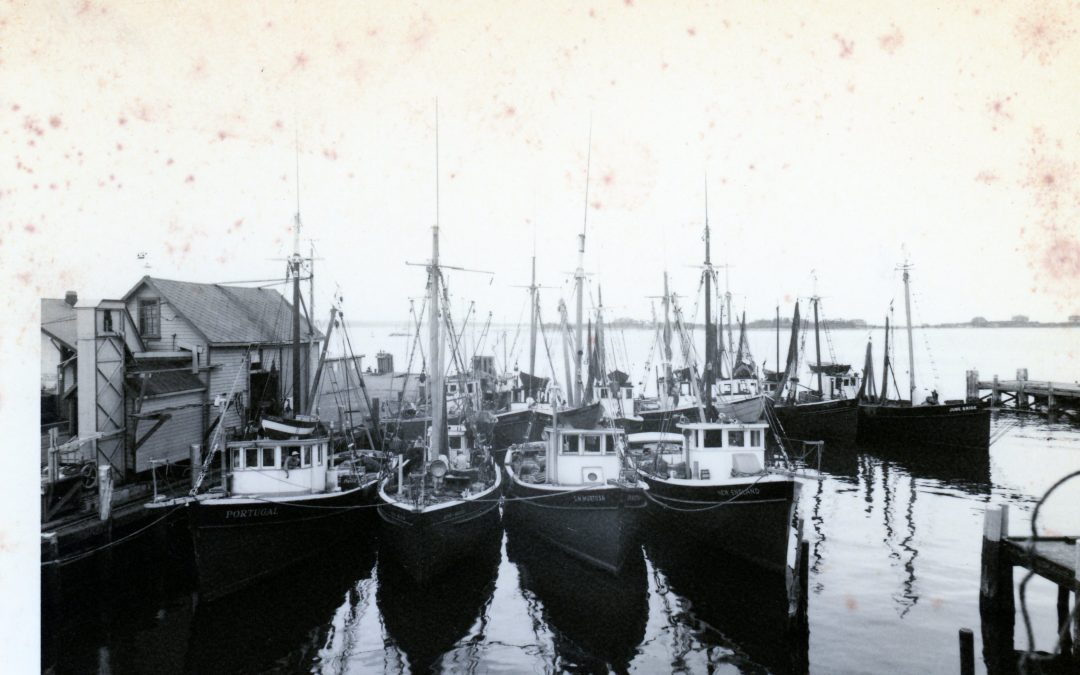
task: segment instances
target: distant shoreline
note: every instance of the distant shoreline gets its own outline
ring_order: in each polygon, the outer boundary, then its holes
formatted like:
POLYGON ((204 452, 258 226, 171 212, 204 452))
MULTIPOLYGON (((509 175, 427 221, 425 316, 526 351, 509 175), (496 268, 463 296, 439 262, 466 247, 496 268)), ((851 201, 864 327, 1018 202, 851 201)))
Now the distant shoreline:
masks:
MULTIPOLYGON (((913 328, 967 328, 974 329, 997 328, 1080 328, 1080 322, 1021 322, 999 321, 976 325, 969 322, 957 323, 919 324, 913 328)), ((885 324, 869 324, 854 320, 830 320, 821 323, 821 327, 831 330, 862 330, 883 329, 885 324)), ((346 322, 352 326, 357 326, 398 328, 391 336, 404 337, 411 334, 400 330, 408 327, 403 321, 359 320, 346 322)), ((655 330, 655 324, 651 321, 628 319, 615 319, 604 323, 606 328, 655 330)), ((746 323, 749 330, 775 330, 776 325, 775 320, 757 320, 746 323)), ((492 323, 490 328, 513 329, 519 328, 516 324, 502 324, 492 323)), ((780 324, 781 330, 790 329, 791 323, 790 318, 782 318, 780 324)), ((560 323, 545 323, 543 330, 560 330, 560 323)), ((685 324, 695 330, 701 329, 704 324, 685 324)), ((802 320, 803 326, 812 326, 812 320, 802 320)), ((897 328, 902 327, 904 323, 891 324, 897 328)), ((520 328, 528 328, 526 324, 520 328)), ((736 324, 733 329, 739 329, 736 324)))

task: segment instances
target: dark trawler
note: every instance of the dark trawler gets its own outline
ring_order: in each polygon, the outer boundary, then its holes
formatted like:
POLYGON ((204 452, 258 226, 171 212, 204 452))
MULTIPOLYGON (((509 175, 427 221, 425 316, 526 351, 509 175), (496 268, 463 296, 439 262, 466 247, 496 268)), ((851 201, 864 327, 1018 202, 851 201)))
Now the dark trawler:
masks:
MULTIPOLYGON (((358 507, 372 505, 378 474, 360 472, 355 461, 348 468, 335 466, 334 447, 326 430, 311 413, 318 385, 316 380, 305 415, 293 417, 262 417, 259 429, 251 429, 243 438, 222 444, 223 426, 220 421, 234 401, 231 391, 202 466, 191 467, 198 473, 189 495, 178 499, 156 499, 145 507, 157 509, 185 506, 193 541, 201 598, 213 600, 312 556, 329 545, 345 531, 358 507), (221 484, 203 492, 203 484, 211 472, 215 457, 220 457, 221 484)), ((298 252, 300 218, 297 213, 293 254, 288 261, 293 287, 293 331, 292 358, 294 411, 304 410, 301 386, 299 287, 302 260, 298 252)), ((333 328, 333 314, 328 330, 333 328)))
POLYGON ((679 424, 680 435, 651 433, 631 435, 629 440, 639 476, 648 487, 649 513, 655 517, 658 526, 671 529, 698 546, 715 547, 768 569, 784 570, 788 563, 791 527, 801 485, 793 477, 771 471, 765 460, 765 442, 769 428, 766 422, 745 423, 719 418, 709 422, 679 424))
MULTIPOLYGON (((510 384, 508 403, 493 412, 496 420, 492 434, 493 446, 497 451, 514 444, 539 441, 545 427, 552 423, 553 415, 556 410, 563 424, 581 428, 594 428, 598 424, 603 412, 600 405, 593 403, 575 404, 572 392, 566 402, 548 396, 548 379, 536 375, 536 349, 538 325, 540 321, 539 291, 541 287, 536 283, 536 261, 533 255, 531 283, 528 287, 529 292, 530 315, 529 372, 518 372, 510 384)), ((584 250, 584 235, 581 235, 581 255, 584 250)), ((579 266, 580 276, 584 279, 584 273, 579 266)))
POLYGON ((901 266, 905 288, 905 311, 907 327, 909 362, 909 399, 889 400, 886 392, 890 369, 888 321, 886 318, 886 341, 881 396, 876 400, 866 397, 859 403, 857 438, 859 445, 874 446, 910 445, 915 446, 942 446, 950 448, 988 449, 990 439, 990 412, 972 403, 961 400, 939 402, 935 391, 923 402, 915 404, 915 377, 910 299, 909 272, 911 265, 901 266))
POLYGON ((499 499, 501 476, 488 449, 470 447, 475 436, 462 426, 449 427, 446 423, 442 335, 440 309, 443 292, 442 268, 439 261, 439 227, 436 223, 432 236, 432 258, 428 266, 429 340, 429 400, 431 408, 431 427, 422 450, 423 458, 399 461, 396 475, 388 475, 379 486, 379 514, 383 527, 383 544, 418 584, 425 584, 451 568, 455 562, 471 554, 499 525, 499 499))
POLYGON ((812 377, 816 377, 816 389, 801 388, 797 373, 799 360, 797 341, 799 326, 799 309, 797 301, 793 319, 787 366, 781 375, 775 392, 770 400, 774 403, 772 411, 787 437, 802 440, 823 440, 851 444, 856 436, 858 396, 860 377, 846 364, 822 363, 819 334, 818 310, 819 298, 815 295, 812 299, 814 307, 814 325, 816 360, 810 367, 812 377))

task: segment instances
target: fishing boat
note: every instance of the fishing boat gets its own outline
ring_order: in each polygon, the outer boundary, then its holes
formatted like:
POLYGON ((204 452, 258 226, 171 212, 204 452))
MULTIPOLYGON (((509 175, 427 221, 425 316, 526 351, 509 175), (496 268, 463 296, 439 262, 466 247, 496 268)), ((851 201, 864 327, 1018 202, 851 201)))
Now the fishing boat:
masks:
MULTIPOLYGON (((858 405, 857 440, 860 445, 885 446, 904 444, 916 446, 942 446, 952 448, 988 449, 990 440, 990 412, 973 403, 962 400, 939 401, 935 391, 921 403, 914 403, 916 389, 910 299, 910 265, 901 266, 903 272, 909 360, 909 399, 888 399, 887 386, 890 370, 888 317, 886 320, 886 333, 883 377, 880 397, 865 397, 858 405)), ((871 355, 869 344, 867 353, 868 363, 871 355)), ((866 379, 872 379, 868 373, 866 379)))
POLYGON ((572 556, 608 572, 617 573, 636 542, 639 515, 646 505, 644 484, 638 480, 624 455, 625 431, 615 428, 575 429, 559 425, 556 419, 556 425, 545 430, 546 442, 513 446, 505 452, 504 469, 507 475, 507 514, 528 528, 539 538, 572 556))
POLYGON ((680 424, 681 442, 676 442, 674 434, 630 436, 630 444, 638 475, 648 487, 649 512, 664 526, 676 528, 680 535, 697 545, 714 546, 769 569, 783 569, 787 566, 792 521, 801 485, 792 477, 771 471, 765 460, 765 442, 769 428, 767 422, 743 423, 736 420, 719 419, 714 422, 680 424))
POLYGON ((471 552, 499 523, 499 496, 502 477, 487 446, 474 447, 475 434, 462 425, 446 425, 444 378, 442 361, 443 343, 440 308, 444 283, 439 258, 439 227, 437 223, 433 228, 431 261, 428 265, 429 357, 428 397, 431 409, 431 429, 422 446, 420 458, 399 462, 396 474, 389 475, 380 483, 378 512, 383 526, 383 541, 399 563, 419 585, 427 584, 452 567, 455 561, 471 552))
POLYGON ((783 390, 769 400, 774 403, 772 411, 787 437, 802 440, 820 440, 850 443, 856 439, 858 395, 861 377, 846 364, 826 363, 821 362, 820 333, 818 317, 819 296, 811 298, 814 308, 814 326, 816 361, 810 365, 811 376, 816 378, 816 389, 803 388, 795 373, 798 366, 797 336, 799 329, 799 307, 797 301, 793 317, 787 369, 782 375, 778 388, 783 390))
MULTIPOLYGON (((193 543, 201 597, 205 600, 217 599, 318 553, 348 529, 349 519, 363 506, 372 505, 378 478, 377 471, 364 471, 358 462, 347 468, 337 468, 333 443, 326 429, 311 415, 318 377, 304 417, 262 419, 262 430, 223 444, 222 424, 217 425, 203 465, 191 467, 198 473, 189 495, 178 499, 155 499, 145 506, 152 509, 185 507, 193 543), (204 485, 219 455, 221 484, 204 491, 204 485)), ((300 371, 301 355, 299 304, 299 285, 302 260, 298 251, 300 219, 297 213, 293 253, 289 260, 293 292, 293 330, 292 349, 294 410, 304 410, 300 371)), ((332 319, 328 327, 327 342, 334 323, 332 319)), ((227 407, 237 397, 229 395, 227 407)))
MULTIPOLYGON (((538 326, 540 322, 539 295, 540 286, 536 283, 536 259, 534 254, 532 258, 532 277, 528 288, 530 296, 530 315, 529 372, 518 372, 519 386, 512 386, 509 404, 493 412, 497 419, 493 432, 494 449, 501 450, 511 445, 541 440, 544 429, 552 424, 556 411, 563 424, 581 428, 596 428, 603 414, 602 406, 597 403, 583 402, 580 396, 575 400, 572 390, 566 400, 556 397, 548 397, 547 378, 536 376, 536 351, 538 326)), ((579 309, 581 304, 581 281, 584 277, 579 255, 578 296, 579 309)), ((565 306, 560 302, 564 325, 566 321, 565 306)), ((581 235, 580 256, 584 251, 584 235, 581 235)), ((581 340, 579 310, 578 344, 581 340)), ((578 361, 578 376, 580 377, 580 352, 577 357, 578 361)), ((567 375, 569 381, 569 365, 567 375)))

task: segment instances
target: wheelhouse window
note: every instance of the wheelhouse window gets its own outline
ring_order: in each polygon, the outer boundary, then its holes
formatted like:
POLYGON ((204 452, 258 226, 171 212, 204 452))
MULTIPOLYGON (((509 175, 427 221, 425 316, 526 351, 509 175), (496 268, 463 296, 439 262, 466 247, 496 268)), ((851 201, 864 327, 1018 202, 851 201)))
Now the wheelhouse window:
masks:
POLYGON ((463 437, 459 436, 451 435, 448 440, 450 450, 451 449, 459 449, 462 447, 462 443, 463 437))
POLYGON ((157 298, 150 300, 140 300, 138 304, 139 330, 141 336, 156 338, 160 337, 160 302, 157 298))
POLYGON ((723 429, 708 429, 704 431, 704 447, 714 448, 715 447, 723 447, 723 429))
POLYGON ((275 457, 275 448, 271 447, 264 447, 262 450, 262 468, 273 468, 276 466, 275 457))
POLYGON ((237 470, 242 469, 242 456, 240 448, 234 448, 232 451, 232 456, 231 463, 233 470, 237 470))
POLYGON ((245 448, 245 468, 258 468, 259 449, 254 447, 245 448))
POLYGON ((585 454, 600 454, 602 451, 602 437, 600 436, 589 435, 582 438, 585 454))
POLYGON ((321 466, 323 461, 323 445, 318 445, 320 446, 316 446, 316 458, 317 464, 321 466))
POLYGON ((578 437, 574 436, 563 436, 561 439, 561 454, 575 455, 578 454, 578 437))
POLYGON ((305 446, 303 450, 303 466, 306 467, 311 466, 312 457, 311 454, 311 446, 305 446))
POLYGON ((741 430, 733 430, 728 432, 729 434, 728 440, 729 442, 729 446, 736 447, 744 447, 745 433, 741 430))
POLYGON ((731 394, 731 383, 727 383, 723 385, 723 393, 726 394, 731 394))
POLYGON ((760 430, 750 430, 750 445, 753 447, 761 447, 762 443, 762 434, 760 430))

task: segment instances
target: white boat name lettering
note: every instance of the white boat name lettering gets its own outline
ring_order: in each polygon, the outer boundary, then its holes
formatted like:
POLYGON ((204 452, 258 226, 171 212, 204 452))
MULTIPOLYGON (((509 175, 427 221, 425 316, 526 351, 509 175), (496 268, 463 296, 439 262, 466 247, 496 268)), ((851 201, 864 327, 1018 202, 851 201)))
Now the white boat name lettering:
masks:
POLYGON ((977 409, 975 405, 965 405, 965 406, 961 406, 949 408, 948 411, 949 413, 958 412, 963 412, 977 409))
POLYGON ((257 507, 253 508, 235 509, 226 510, 225 519, 240 518, 244 518, 256 516, 271 516, 276 515, 277 511, 276 507, 257 507))
POLYGON ((601 495, 579 495, 574 497, 574 502, 601 502, 605 501, 605 496, 601 495))

